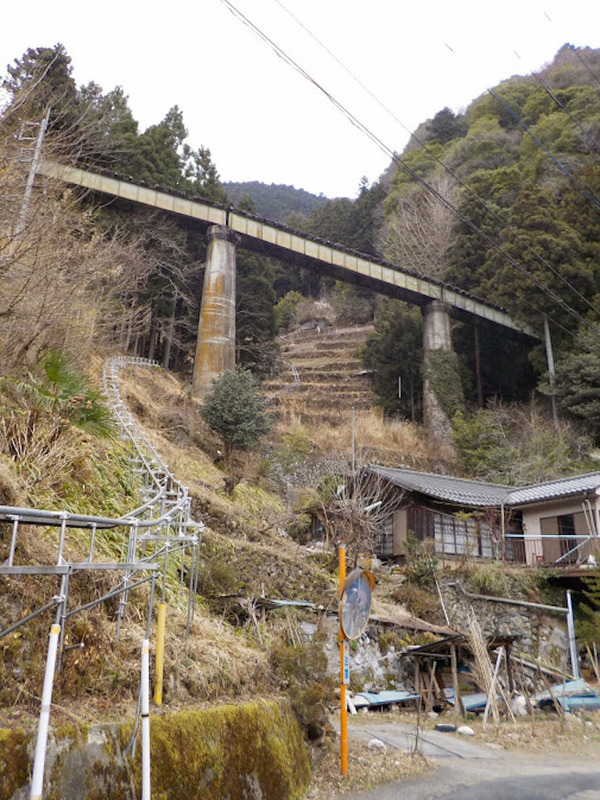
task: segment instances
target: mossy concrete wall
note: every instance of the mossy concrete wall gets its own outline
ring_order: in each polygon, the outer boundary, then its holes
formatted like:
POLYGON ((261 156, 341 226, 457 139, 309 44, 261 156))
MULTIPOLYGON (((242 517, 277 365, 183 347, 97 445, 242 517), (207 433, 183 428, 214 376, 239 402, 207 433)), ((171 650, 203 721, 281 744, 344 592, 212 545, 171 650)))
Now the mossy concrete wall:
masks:
MULTIPOLYGON (((260 702, 151 717, 151 779, 153 800, 292 800, 300 796, 310 777, 308 753, 299 725, 287 702, 260 702)), ((134 800, 141 795, 141 751, 139 741, 133 758, 126 756, 125 751, 134 727, 129 724, 64 728, 52 732, 47 755, 44 799, 49 800, 134 800)), ((0 800, 24 800, 30 796, 28 783, 34 739, 21 732, 0 730, 0 800)))

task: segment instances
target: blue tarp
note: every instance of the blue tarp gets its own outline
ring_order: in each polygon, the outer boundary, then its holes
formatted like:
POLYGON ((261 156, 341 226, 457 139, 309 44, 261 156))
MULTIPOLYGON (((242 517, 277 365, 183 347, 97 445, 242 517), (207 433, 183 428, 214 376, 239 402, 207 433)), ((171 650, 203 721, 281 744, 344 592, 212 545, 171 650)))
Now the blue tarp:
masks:
MULTIPOLYGON (((460 695, 465 711, 472 712, 483 711, 487 703, 487 694, 479 692, 475 692, 473 693, 465 693, 460 695)), ((444 695, 446 699, 450 704, 454 705, 455 702, 453 689, 449 688, 444 688, 444 695)))
POLYGON ((567 711, 588 710, 600 710, 600 693, 597 687, 591 687, 583 678, 555 685, 548 690, 537 693, 531 697, 532 702, 539 706, 553 705, 553 699, 567 711))
POLYGON ((390 690, 377 693, 361 692, 356 694, 351 700, 356 708, 381 706, 415 701, 419 699, 419 695, 411 693, 405 690, 399 691, 392 691, 390 690))

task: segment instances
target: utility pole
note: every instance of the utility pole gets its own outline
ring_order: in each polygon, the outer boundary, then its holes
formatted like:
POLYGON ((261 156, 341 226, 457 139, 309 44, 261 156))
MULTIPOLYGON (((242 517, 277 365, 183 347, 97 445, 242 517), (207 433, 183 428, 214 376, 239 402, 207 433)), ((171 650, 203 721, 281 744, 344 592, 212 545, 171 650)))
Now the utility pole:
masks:
MULTIPOLYGON (((340 605, 339 618, 340 675, 340 764, 342 776, 346 777, 348 773, 348 737, 347 706, 346 692, 349 681, 349 644, 344 631, 340 605)), ((341 602, 346 576, 346 547, 344 542, 340 542, 338 546, 339 580, 339 597, 341 602)))
MULTIPOLYGON (((25 226, 30 203, 33 186, 40 160, 43 142, 49 119, 50 113, 50 108, 49 106, 40 124, 37 137, 23 137, 23 128, 20 138, 23 140, 36 141, 32 158, 27 182, 19 216, 15 236, 18 236, 23 230, 25 226)), ((31 125, 35 123, 23 123, 31 125)))
MULTIPOLYGON (((551 390, 554 390, 555 384, 555 368, 552 345, 549 326, 548 319, 544 314, 543 319, 544 335, 549 377, 549 381, 551 390)), ((551 404, 554 423, 555 427, 558 428, 559 423, 557 410, 556 399, 553 392, 551 395, 551 404)))

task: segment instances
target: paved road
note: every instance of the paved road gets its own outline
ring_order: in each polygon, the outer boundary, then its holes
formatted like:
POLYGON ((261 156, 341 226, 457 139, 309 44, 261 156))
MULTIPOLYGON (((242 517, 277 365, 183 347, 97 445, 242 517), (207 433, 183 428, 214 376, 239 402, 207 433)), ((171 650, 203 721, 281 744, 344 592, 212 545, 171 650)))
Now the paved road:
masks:
MULTIPOLYGON (((424 731, 418 747, 437 767, 435 771, 425 776, 382 786, 370 791, 342 796, 344 800, 483 800, 600 800, 600 759, 563 759, 541 755, 524 755, 495 749, 476 743, 473 739, 434 731, 424 731)), ((414 726, 394 723, 381 725, 369 725, 349 729, 350 737, 363 742, 377 737, 388 746, 404 750, 414 750, 416 733, 414 726)))

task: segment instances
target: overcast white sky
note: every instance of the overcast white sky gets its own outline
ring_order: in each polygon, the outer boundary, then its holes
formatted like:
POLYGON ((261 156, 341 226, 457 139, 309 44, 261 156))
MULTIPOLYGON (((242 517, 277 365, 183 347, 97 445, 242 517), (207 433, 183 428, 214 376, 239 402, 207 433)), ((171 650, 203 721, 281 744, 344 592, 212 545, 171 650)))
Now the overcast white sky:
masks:
MULTIPOLYGON (((0 70, 29 48, 63 43, 72 59, 77 84, 95 81, 106 91, 122 85, 141 130, 160 121, 175 103, 182 109, 191 147, 209 146, 222 180, 285 183, 330 197, 355 196, 363 174, 373 183, 389 163, 389 157, 346 119, 321 92, 294 71, 232 14, 223 0, 181 0, 172 4, 133 0, 106 0, 92 5, 81 0, 29 0, 3 9, 0 33, 0 70)), ((229 0, 392 150, 402 151, 412 130, 446 106, 457 111, 504 78, 542 68, 566 41, 576 46, 600 47, 600 3, 589 0, 454 0, 405 1, 399 0, 229 0), (378 99, 376 103, 318 43, 317 39, 378 99), (402 124, 382 110, 381 102, 402 124)))

